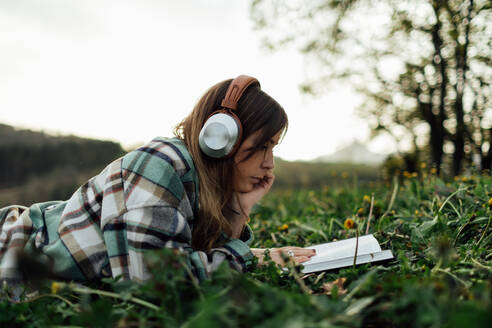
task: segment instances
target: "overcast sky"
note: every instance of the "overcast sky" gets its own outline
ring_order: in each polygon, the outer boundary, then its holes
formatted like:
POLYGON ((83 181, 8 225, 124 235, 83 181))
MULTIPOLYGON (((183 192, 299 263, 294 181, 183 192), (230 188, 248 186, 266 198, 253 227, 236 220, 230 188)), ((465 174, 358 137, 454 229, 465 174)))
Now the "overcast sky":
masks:
MULTIPOLYGON (((314 100, 300 93, 298 87, 304 76, 304 60, 294 50, 271 54, 261 49, 259 34, 253 30, 249 15, 250 0, 0 0, 0 123, 50 132, 113 140, 127 147, 145 142, 156 136, 172 136, 172 128, 190 112, 193 106, 206 89, 217 82, 243 73, 257 77, 263 89, 283 105, 289 117, 289 130, 282 144, 277 147, 276 155, 288 160, 309 159, 330 153, 356 139, 363 141, 368 139, 369 132, 364 122, 352 113, 359 100, 349 87, 341 85, 321 98, 314 100)), ((377 140, 368 147, 374 152, 387 152, 390 148, 387 141, 377 140)))

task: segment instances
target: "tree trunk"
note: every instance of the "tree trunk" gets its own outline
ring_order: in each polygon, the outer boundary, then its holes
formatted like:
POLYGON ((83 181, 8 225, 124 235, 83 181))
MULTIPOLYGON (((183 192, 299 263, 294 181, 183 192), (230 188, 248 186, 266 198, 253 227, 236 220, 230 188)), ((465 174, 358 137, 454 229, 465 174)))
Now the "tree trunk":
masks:
POLYGON ((444 140, 446 135, 446 131, 444 127, 444 122, 446 118, 445 109, 445 100, 447 92, 447 84, 448 80, 446 75, 447 63, 441 52, 441 49, 443 42, 439 34, 442 26, 439 16, 439 7, 435 5, 434 9, 436 18, 436 23, 433 27, 432 32, 432 40, 434 47, 435 55, 433 62, 434 66, 437 66, 436 70, 440 76, 441 83, 440 84, 439 92, 438 115, 433 115, 431 107, 429 115, 431 115, 433 119, 433 123, 431 124, 430 139, 432 154, 432 161, 436 168, 438 174, 440 174, 442 161, 444 140))
POLYGON ((481 160, 481 167, 482 171, 487 170, 490 172, 492 169, 492 128, 489 128, 489 148, 486 156, 483 156, 481 160))
MULTIPOLYGON (((455 152, 453 156, 453 171, 454 175, 459 175, 465 154, 464 145, 465 147, 465 138, 469 135, 464 120, 463 98, 466 84, 466 74, 468 70, 468 58, 467 54, 469 45, 469 38, 471 19, 471 15, 474 5, 473 0, 470 0, 466 9, 467 9, 466 17, 458 23, 452 19, 456 37, 456 48, 455 52, 456 64, 456 86, 455 84, 456 99, 454 108, 456 117, 457 127, 454 143, 455 147, 455 152), (460 46, 459 37, 459 24, 465 24, 464 35, 464 42, 462 47, 460 46)), ((449 15, 458 15, 458 13, 450 10, 449 15)), ((471 140, 469 141, 472 143, 475 141, 471 140)))
POLYGON ((445 135, 443 127, 439 128, 437 123, 435 127, 431 128, 430 135, 431 154, 432 162, 436 169, 438 176, 440 173, 441 166, 442 162, 443 150, 444 139, 445 135))
MULTIPOLYGON (((465 131, 463 119, 463 115, 462 104, 460 109, 456 108, 457 124, 456 132, 453 141, 454 145, 453 162, 453 172, 454 176, 458 176, 461 172, 461 168, 465 153, 464 151, 465 139, 465 131)), ((457 100, 456 107, 460 107, 457 100)))

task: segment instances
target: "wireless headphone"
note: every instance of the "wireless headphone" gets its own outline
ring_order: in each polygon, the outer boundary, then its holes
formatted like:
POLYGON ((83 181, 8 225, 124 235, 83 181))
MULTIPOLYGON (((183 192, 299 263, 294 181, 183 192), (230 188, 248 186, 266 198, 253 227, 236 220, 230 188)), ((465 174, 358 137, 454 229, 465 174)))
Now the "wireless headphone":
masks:
POLYGON ((214 158, 227 158, 233 155, 239 146, 242 138, 242 125, 238 117, 234 112, 237 108, 239 99, 247 88, 254 83, 259 83, 257 79, 244 75, 240 75, 231 82, 221 103, 221 109, 212 113, 206 121, 201 130, 199 136, 199 145, 201 150, 207 155, 214 158))

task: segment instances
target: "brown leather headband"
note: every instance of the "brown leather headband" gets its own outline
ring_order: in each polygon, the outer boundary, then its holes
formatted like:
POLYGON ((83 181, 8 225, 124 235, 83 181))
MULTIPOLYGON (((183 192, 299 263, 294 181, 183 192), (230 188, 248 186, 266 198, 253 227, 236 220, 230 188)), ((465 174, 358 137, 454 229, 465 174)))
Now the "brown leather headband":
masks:
POLYGON ((238 102, 240 98, 244 92, 251 84, 256 83, 260 84, 257 79, 249 76, 244 75, 240 75, 232 81, 228 88, 225 96, 221 104, 222 107, 234 110, 237 109, 238 102))

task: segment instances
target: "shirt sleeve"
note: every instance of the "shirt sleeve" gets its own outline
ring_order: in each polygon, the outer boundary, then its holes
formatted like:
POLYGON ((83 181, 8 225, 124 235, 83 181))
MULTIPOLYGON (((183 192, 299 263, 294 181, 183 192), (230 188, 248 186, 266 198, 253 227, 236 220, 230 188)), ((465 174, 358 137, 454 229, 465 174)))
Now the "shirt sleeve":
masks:
POLYGON ((245 272, 251 264, 254 256, 249 247, 253 239, 253 234, 251 229, 247 224, 245 229, 239 239, 231 239, 225 243, 222 247, 213 249, 208 253, 201 251, 191 251, 189 255, 189 262, 196 277, 201 281, 208 279, 211 273, 215 271, 224 261, 228 261, 231 267, 241 272, 245 272))

